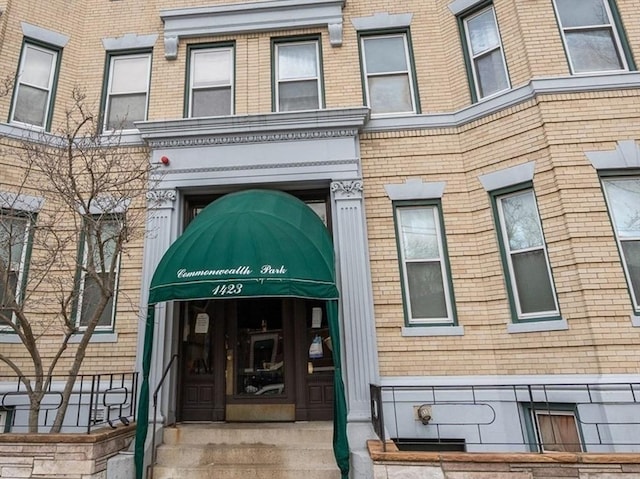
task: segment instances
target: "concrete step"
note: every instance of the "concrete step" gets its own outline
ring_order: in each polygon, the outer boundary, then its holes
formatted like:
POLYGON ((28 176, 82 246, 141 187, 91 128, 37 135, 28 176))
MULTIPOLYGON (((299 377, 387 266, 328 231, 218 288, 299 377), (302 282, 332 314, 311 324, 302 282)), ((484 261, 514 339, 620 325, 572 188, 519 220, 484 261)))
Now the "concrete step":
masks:
POLYGON ((178 467, 156 466, 153 473, 153 479, 182 479, 186 478, 191 479, 340 479, 340 474, 337 468, 333 469, 327 468, 287 469, 274 465, 265 465, 258 467, 226 466, 209 465, 189 468, 187 469, 178 467))
POLYGON ((333 425, 329 422, 299 422, 295 423, 221 423, 217 424, 205 423, 180 424, 174 427, 164 429, 164 444, 255 444, 286 445, 295 444, 299 446, 319 447, 332 444, 333 425))
POLYGON ((156 465, 189 467, 209 465, 280 465, 285 468, 304 468, 313 465, 334 464, 334 458, 333 451, 330 443, 324 443, 313 446, 302 446, 294 443, 287 445, 248 444, 219 444, 197 445, 193 444, 163 445, 158 448, 156 465))

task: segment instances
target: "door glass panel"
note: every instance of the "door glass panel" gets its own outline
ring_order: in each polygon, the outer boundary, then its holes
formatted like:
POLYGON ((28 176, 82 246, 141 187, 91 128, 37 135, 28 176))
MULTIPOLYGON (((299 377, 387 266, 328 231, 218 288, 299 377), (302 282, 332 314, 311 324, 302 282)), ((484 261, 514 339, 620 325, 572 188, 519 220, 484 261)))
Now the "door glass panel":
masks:
POLYGON ((184 370, 186 377, 212 375, 214 370, 212 350, 213 330, 213 319, 206 309, 206 303, 201 301, 189 303, 187 315, 182 332, 184 344, 184 370))
POLYGON ((243 300, 238 302, 236 365, 235 395, 249 397, 279 396, 284 394, 284 376, 285 372, 284 355, 284 340, 282 318, 282 301, 278 299, 262 299, 258 300, 243 300))
POLYGON ((334 367, 333 359, 332 355, 333 351, 333 343, 330 335, 326 311, 325 303, 318 301, 307 301, 307 344, 305 345, 308 350, 308 358, 307 371, 309 375, 320 375, 324 374, 333 375, 334 367))

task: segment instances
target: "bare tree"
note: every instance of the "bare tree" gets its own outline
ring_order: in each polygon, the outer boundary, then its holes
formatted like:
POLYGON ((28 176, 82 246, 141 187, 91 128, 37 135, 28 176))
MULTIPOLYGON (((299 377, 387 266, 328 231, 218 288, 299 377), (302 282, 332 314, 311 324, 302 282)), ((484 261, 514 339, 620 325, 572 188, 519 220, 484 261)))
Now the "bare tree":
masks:
POLYGON ((74 386, 94 332, 111 321, 120 260, 129 253, 133 239, 143 236, 146 212, 144 200, 151 168, 147 147, 123 145, 119 131, 104 135, 99 117, 94 115, 83 92, 76 87, 62 125, 57 131, 17 142, 13 149, 20 176, 13 184, 11 193, 0 196, 0 327, 13 331, 27 354, 28 360, 17 360, 0 350, 0 358, 18 377, 29 398, 29 432, 37 432, 42 401, 50 387, 53 375, 64 369, 65 379, 61 402, 50 432, 60 432, 74 386), (43 200, 41 208, 25 208, 25 197, 43 200))

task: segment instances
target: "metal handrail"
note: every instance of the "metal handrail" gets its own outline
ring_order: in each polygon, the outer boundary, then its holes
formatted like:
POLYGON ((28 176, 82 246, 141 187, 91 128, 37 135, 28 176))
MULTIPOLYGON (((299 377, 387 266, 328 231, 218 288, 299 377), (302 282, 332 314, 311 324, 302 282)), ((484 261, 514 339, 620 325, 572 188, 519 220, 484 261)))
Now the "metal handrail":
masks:
POLYGON ((148 478, 151 479, 153 478, 153 471, 157 456, 156 445, 156 423, 155 423, 157 416, 157 400, 159 391, 163 384, 175 360, 178 356, 177 352, 176 354, 173 354, 169 362, 166 367, 160 380, 154 391, 153 396, 153 412, 154 423, 152 433, 152 458, 151 463, 148 470, 148 478))

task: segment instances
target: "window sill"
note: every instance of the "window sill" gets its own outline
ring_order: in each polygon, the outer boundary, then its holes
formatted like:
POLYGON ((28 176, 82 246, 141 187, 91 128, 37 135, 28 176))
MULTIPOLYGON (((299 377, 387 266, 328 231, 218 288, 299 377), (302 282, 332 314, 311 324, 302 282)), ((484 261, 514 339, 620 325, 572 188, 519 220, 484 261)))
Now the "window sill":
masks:
POLYGON ((4 332, 0 331, 0 343, 11 344, 21 344, 21 341, 19 337, 16 333, 12 332, 4 332))
POLYGON ((635 327, 640 327, 640 314, 634 313, 631 314, 631 318, 632 326, 635 327))
POLYGON ((464 326, 452 326, 423 326, 403 327, 401 333, 403 337, 417 337, 440 336, 460 336, 464 335, 464 326))
POLYGON ((511 323, 507 325, 507 329, 508 333, 525 333, 530 332, 553 331, 567 330, 569 329, 567 321, 564 319, 558 319, 560 320, 537 321, 518 323, 511 323))
MULTIPOLYGON (((102 332, 98 331, 94 332, 89 342, 92 343, 116 343, 118 339, 118 334, 115 332, 102 332)), ((72 335, 69 341, 70 344, 76 344, 80 342, 82 338, 83 334, 81 333, 77 333, 72 335)))

